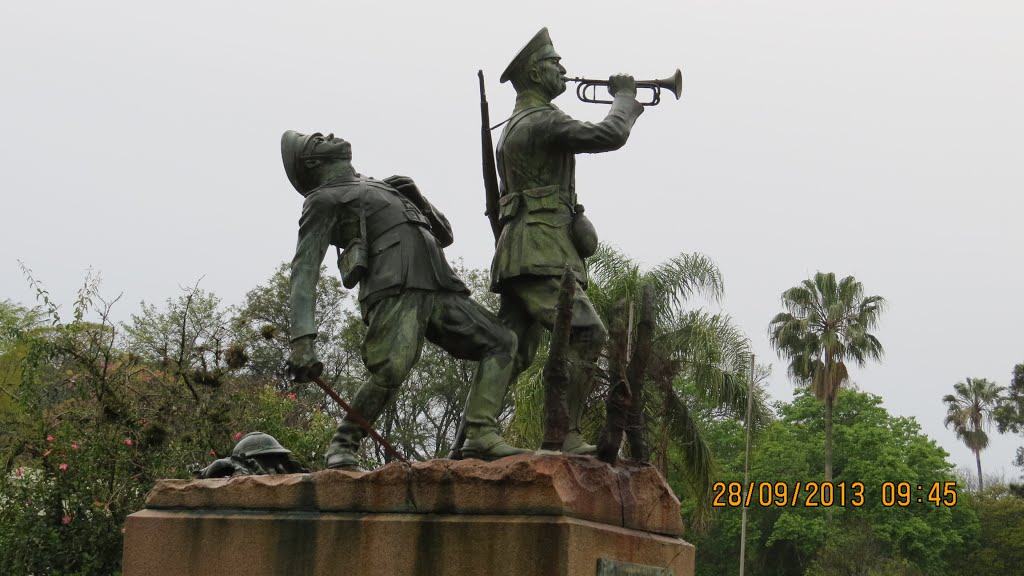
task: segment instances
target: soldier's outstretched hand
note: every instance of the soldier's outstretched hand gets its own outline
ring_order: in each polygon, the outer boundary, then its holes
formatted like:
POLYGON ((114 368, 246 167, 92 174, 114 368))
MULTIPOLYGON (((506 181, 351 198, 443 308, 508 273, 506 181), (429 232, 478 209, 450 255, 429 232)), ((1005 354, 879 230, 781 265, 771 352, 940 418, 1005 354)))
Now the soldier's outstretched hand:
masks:
POLYGON ((208 466, 193 473, 194 477, 202 479, 217 478, 224 478, 242 475, 251 475, 252 471, 247 468, 236 459, 231 457, 216 460, 208 466))
POLYGON ((609 77, 608 91, 614 98, 620 91, 624 94, 636 97, 636 91, 635 80, 631 75, 625 74, 617 74, 609 77))
POLYGON ((315 336, 304 336, 292 342, 292 350, 291 357, 287 363, 288 371, 293 376, 294 381, 302 383, 309 382, 314 378, 319 377, 323 371, 323 365, 316 356, 314 343, 315 341, 315 336))

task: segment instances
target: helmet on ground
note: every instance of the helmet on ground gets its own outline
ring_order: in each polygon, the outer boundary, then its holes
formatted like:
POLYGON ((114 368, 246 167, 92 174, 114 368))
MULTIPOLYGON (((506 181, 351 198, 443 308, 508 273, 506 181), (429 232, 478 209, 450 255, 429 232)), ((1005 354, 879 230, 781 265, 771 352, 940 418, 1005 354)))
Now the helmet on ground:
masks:
POLYGON ((291 452, 282 446, 275 438, 268 434, 261 432, 255 431, 247 434, 240 439, 232 451, 232 456, 242 458, 254 457, 258 455, 281 454, 290 454, 291 452))

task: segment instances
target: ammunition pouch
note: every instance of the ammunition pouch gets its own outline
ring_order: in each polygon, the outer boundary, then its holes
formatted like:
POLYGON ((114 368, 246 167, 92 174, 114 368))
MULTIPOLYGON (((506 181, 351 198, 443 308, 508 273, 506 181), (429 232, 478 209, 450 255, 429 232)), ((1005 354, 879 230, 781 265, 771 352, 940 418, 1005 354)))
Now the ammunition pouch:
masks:
POLYGON ((591 221, 584 214, 584 208, 581 204, 572 205, 567 197, 568 193, 563 194, 558 184, 505 194, 499 200, 499 222, 503 225, 516 217, 521 209, 521 205, 525 206, 527 224, 544 224, 554 227, 569 225, 569 231, 573 244, 581 258, 588 258, 597 251, 598 241, 596 230, 591 221), (567 215, 571 214, 571 221, 567 215))
POLYGON ((351 289, 358 285, 360 281, 364 278, 368 269, 368 251, 365 239, 361 238, 355 238, 348 245, 338 256, 338 267, 341 274, 342 283, 345 288, 351 289))
POLYGON ((519 214, 521 207, 524 207, 528 216, 527 222, 543 221, 555 226, 559 218, 552 218, 553 214, 572 206, 561 197, 559 185, 551 185, 507 194, 499 198, 499 222, 505 223, 513 219, 519 214))
POLYGON ((514 218, 518 212, 520 203, 520 195, 517 193, 511 193, 503 196, 499 199, 499 210, 498 219, 499 223, 503 225, 514 218))
POLYGON ((338 267, 341 274, 343 286, 348 289, 352 289, 362 281, 368 271, 369 257, 367 242, 367 220, 364 201, 360 201, 360 212, 359 216, 360 230, 360 236, 351 240, 344 250, 338 252, 338 267))
POLYGON ((564 207, 568 208, 569 206, 560 196, 559 185, 552 185, 525 190, 521 193, 528 212, 533 213, 547 211, 556 211, 564 207))

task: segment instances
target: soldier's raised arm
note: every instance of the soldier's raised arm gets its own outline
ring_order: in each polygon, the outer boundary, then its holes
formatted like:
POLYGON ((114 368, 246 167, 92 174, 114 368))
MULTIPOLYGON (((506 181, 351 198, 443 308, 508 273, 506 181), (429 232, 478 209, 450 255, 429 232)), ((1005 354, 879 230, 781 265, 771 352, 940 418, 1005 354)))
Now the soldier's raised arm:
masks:
POLYGON ((334 223, 333 212, 325 203, 326 198, 314 193, 306 199, 300 219, 298 237, 295 255, 291 264, 290 291, 290 304, 292 316, 291 337, 292 341, 305 336, 316 335, 315 310, 316 285, 319 279, 320 267, 330 246, 331 229, 334 223))
POLYGON ((286 174, 294 188, 305 197, 299 223, 298 238, 290 274, 291 342, 292 351, 288 368, 297 381, 303 382, 322 373, 323 366, 316 357, 314 343, 316 336, 315 307, 316 303, 316 288, 319 278, 320 266, 331 243, 331 233, 336 224, 337 216, 330 196, 316 189, 323 181, 312 182, 305 173, 308 164, 318 164, 323 160, 337 156, 351 158, 351 151, 348 143, 331 135, 325 138, 321 133, 306 135, 287 130, 281 138, 281 154, 286 174))
POLYGON ((609 92, 613 97, 613 102, 607 116, 601 121, 597 123, 578 121, 561 112, 553 116, 547 131, 552 146, 574 153, 597 153, 615 150, 622 147, 628 139, 632 127, 636 120, 643 112, 644 108, 636 99, 636 89, 634 79, 630 75, 621 74, 612 76, 609 80, 609 92))
POLYGON ((316 357, 314 343, 317 334, 315 317, 316 297, 316 287, 319 279, 320 267, 329 248, 331 232, 334 223, 333 210, 323 204, 327 199, 315 193, 306 198, 300 220, 296 252, 291 265, 290 284, 291 334, 292 352, 290 368, 297 382, 308 381, 311 376, 318 376, 323 368, 316 357))

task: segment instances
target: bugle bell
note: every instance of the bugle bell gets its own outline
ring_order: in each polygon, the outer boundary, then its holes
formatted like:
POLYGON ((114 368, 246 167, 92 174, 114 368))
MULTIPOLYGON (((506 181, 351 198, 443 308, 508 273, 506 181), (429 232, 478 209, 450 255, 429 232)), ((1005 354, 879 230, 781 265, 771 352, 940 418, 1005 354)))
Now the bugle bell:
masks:
MULTIPOLYGON (((660 103, 662 88, 673 93, 677 100, 681 98, 682 88, 682 74, 678 68, 672 76, 658 80, 638 80, 634 82, 637 89, 645 88, 652 91, 651 100, 640 103, 644 106, 653 106, 660 103)), ((601 100, 596 98, 597 86, 609 86, 608 80, 599 80, 577 77, 568 79, 568 81, 577 82, 576 95, 582 102, 610 104, 612 100, 601 100), (591 94, 586 94, 589 89, 593 90, 591 94)))

